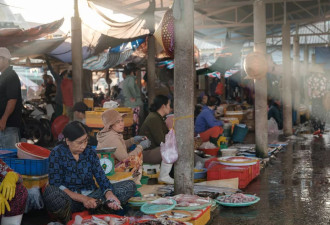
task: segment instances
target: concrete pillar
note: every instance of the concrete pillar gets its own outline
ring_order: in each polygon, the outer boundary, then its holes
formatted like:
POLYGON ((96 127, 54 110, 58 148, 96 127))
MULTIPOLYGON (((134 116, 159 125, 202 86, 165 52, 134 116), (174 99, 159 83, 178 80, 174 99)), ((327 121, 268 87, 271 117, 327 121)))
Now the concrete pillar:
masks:
MULTIPOLYGON (((268 133, 267 104, 267 75, 261 79, 255 80, 255 128, 256 148, 257 154, 261 157, 268 157, 268 133)), ((253 5, 254 25, 254 51, 259 52, 266 55, 266 14, 265 5, 264 1, 260 0, 256 0, 253 5)))
POLYGON ((175 181, 174 187, 175 193, 193 194, 193 188, 194 148, 194 125, 193 121, 194 107, 194 78, 195 74, 194 67, 194 5, 192 0, 183 0, 180 8, 181 18, 175 21, 175 49, 174 62, 176 66, 174 68, 174 113, 176 119, 175 124, 175 128, 178 151, 179 157, 175 165, 174 177, 175 181))
POLYGON ((291 69, 290 48, 290 24, 284 24, 282 27, 282 49, 283 71, 283 79, 282 77, 283 83, 283 132, 285 136, 289 136, 292 135, 292 94, 291 85, 291 69))
POLYGON ((71 30, 72 38, 71 36, 72 42, 71 41, 72 59, 72 69, 73 91, 73 97, 74 103, 81 101, 82 101, 83 97, 82 88, 82 84, 83 70, 82 66, 83 62, 82 55, 82 37, 81 24, 81 20, 79 16, 78 5, 78 0, 74 0, 74 17, 71 18, 71 30))
POLYGON ((293 78, 294 83, 292 84, 293 88, 294 104, 294 108, 297 114, 296 124, 299 125, 300 123, 299 109, 300 107, 300 93, 301 85, 300 87, 301 82, 300 69, 300 56, 299 37, 297 36, 294 37, 293 48, 294 55, 293 66, 293 72, 294 80, 293 78))
POLYGON ((303 88, 304 90, 304 105, 309 108, 310 102, 308 94, 307 80, 309 77, 309 49, 308 45, 305 45, 304 48, 304 80, 303 88))

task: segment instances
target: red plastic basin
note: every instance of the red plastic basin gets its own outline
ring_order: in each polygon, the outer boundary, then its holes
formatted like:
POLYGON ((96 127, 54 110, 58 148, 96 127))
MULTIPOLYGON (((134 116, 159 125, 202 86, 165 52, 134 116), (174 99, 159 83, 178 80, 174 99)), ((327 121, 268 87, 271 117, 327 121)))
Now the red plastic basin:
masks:
POLYGON ((18 152, 17 154, 19 158, 28 159, 44 159, 48 158, 51 152, 51 151, 45 148, 35 145, 27 143, 21 142, 19 143, 16 144, 16 145, 18 152))
POLYGON ((213 156, 217 156, 218 153, 220 148, 215 148, 211 149, 198 149, 204 152, 206 154, 212 155, 213 156))

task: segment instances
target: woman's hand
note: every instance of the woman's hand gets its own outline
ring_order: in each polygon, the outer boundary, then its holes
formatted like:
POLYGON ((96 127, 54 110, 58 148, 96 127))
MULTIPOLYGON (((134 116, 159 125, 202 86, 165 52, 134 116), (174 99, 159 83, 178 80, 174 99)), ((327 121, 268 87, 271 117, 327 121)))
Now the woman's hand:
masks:
POLYGON ((111 200, 110 201, 107 205, 110 209, 111 208, 115 210, 117 210, 121 209, 121 204, 117 197, 111 192, 113 191, 108 191, 105 196, 107 200, 111 200))
POLYGON ((84 196, 83 202, 82 202, 85 208, 89 209, 92 208, 96 208, 97 206, 97 200, 93 198, 86 196, 84 196))

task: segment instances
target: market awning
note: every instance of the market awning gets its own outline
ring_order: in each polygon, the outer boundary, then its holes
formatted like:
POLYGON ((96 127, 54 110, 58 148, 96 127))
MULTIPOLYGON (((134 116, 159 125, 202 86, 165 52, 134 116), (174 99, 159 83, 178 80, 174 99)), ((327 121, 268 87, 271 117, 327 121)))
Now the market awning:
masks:
MULTIPOLYGON (((70 63, 72 62, 72 58, 71 43, 67 41, 61 44, 55 49, 48 54, 53 57, 58 59, 63 62, 70 63)), ((83 60, 88 58, 91 55, 91 51, 87 46, 83 46, 82 49, 83 60)))
POLYGON ((82 25, 83 33, 83 41, 91 47, 95 47, 99 40, 102 35, 119 39, 128 39, 140 37, 149 34, 150 32, 148 28, 147 20, 152 16, 153 12, 151 6, 147 9, 140 15, 127 22, 119 22, 112 19, 108 17, 104 14, 95 6, 93 2, 89 1, 82 1, 80 6, 85 7, 81 4, 88 4, 90 14, 81 15, 83 26, 82 25), (93 20, 90 18, 93 17, 93 20))
POLYGON ((7 47, 26 41, 32 41, 45 36, 48 34, 55 32, 56 30, 60 28, 63 23, 64 19, 60 19, 62 20, 58 20, 51 23, 45 24, 31 28, 27 30, 24 30, 19 28, 11 29, 13 28, 4 29, 0 29, 0 47, 7 47))
POLYGON ((120 45, 110 49, 107 53, 105 52, 102 53, 97 55, 98 56, 93 56, 85 60, 83 66, 84 69, 93 70, 103 70, 105 69, 114 67, 124 62, 132 55, 134 51, 136 51, 141 44, 145 42, 145 38, 140 38, 133 41, 126 43, 124 43, 120 45))
POLYGON ((46 54, 50 52, 56 48, 60 45, 65 41, 66 37, 64 38, 48 39, 31 41, 29 42, 23 42, 9 48, 13 57, 25 57, 29 56, 32 57, 34 56, 46 54))

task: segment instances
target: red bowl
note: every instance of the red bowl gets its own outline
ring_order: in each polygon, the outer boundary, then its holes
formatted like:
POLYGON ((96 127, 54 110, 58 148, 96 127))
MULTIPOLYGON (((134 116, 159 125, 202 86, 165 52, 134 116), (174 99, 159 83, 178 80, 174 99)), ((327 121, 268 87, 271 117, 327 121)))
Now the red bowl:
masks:
POLYGON ((218 153, 220 148, 214 148, 210 149, 198 149, 204 152, 206 154, 212 155, 213 156, 217 156, 218 153))
POLYGON ((21 142, 19 143, 17 143, 16 146, 18 151, 17 153, 19 158, 28 159, 44 159, 48 158, 51 152, 51 151, 45 148, 35 145, 27 143, 21 142))

